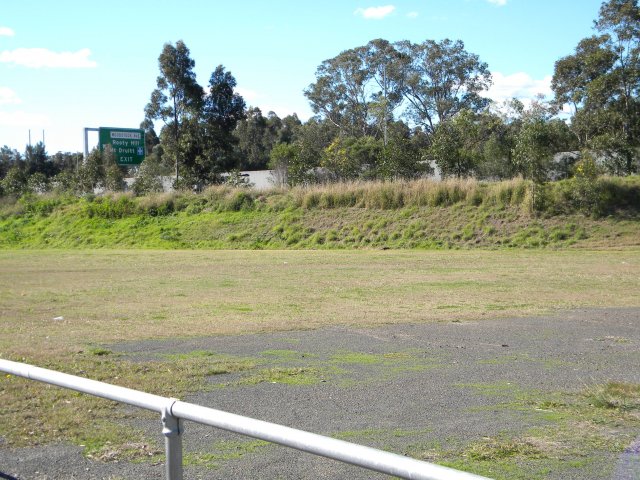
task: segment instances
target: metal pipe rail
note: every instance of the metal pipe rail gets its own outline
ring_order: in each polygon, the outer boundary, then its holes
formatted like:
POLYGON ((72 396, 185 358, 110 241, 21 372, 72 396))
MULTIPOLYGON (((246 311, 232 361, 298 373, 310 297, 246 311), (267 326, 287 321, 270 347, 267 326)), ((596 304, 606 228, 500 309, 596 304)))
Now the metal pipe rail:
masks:
POLYGON ((39 381, 160 413, 162 422, 166 457, 165 471, 167 480, 182 480, 182 437, 183 429, 182 420, 188 420, 278 444, 379 472, 406 479, 425 480, 481 480, 486 478, 479 476, 336 439, 185 402, 46 369, 26 364, 0 359, 0 371, 33 380, 39 381))

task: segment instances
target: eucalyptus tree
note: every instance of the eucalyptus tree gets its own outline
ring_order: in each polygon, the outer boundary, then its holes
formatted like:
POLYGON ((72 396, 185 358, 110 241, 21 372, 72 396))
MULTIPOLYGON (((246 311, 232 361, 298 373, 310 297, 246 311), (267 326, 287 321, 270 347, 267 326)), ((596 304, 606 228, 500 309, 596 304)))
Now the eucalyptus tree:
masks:
POLYGON ((190 120, 197 119, 201 112, 204 94, 202 87, 196 81, 196 76, 194 71, 195 63, 190 57, 189 50, 183 41, 179 40, 175 46, 169 43, 165 44, 158 60, 160 74, 156 80, 157 88, 152 92, 150 101, 145 108, 145 117, 149 120, 163 120, 164 126, 160 136, 167 144, 171 139, 167 149, 174 154, 176 182, 178 181, 180 163, 184 161, 182 151, 181 138, 183 134, 183 128, 190 120))
POLYGON ((463 42, 446 39, 440 42, 427 40, 419 44, 413 44, 407 40, 396 43, 397 50, 411 60, 409 64, 401 73, 404 78, 402 92, 404 97, 409 104, 409 112, 413 120, 424 127, 428 134, 433 134, 438 124, 446 122, 464 109, 475 113, 489 104, 489 100, 480 94, 491 85, 491 74, 486 63, 480 61, 479 56, 465 50, 463 42))
POLYGON ((316 71, 317 81, 309 86, 303 93, 309 100, 313 111, 337 127, 342 135, 358 137, 366 135, 368 131, 370 116, 368 93, 367 85, 372 75, 365 62, 366 47, 359 47, 341 52, 337 57, 323 61, 316 71))
POLYGON ((317 81, 304 90, 314 112, 337 127, 342 137, 382 136, 386 145, 388 134, 388 124, 394 120, 394 111, 402 102, 403 69, 408 63, 405 55, 401 54, 391 43, 383 39, 371 40, 367 45, 345 50, 334 58, 323 61, 316 71, 317 81))
POLYGON ((382 134, 384 145, 387 145, 389 136, 388 129, 389 124, 394 121, 394 112, 402 102, 402 90, 406 69, 409 64, 409 57, 399 52, 389 41, 382 39, 377 39, 369 42, 364 48, 364 62, 369 73, 370 80, 373 85, 370 100, 370 109, 382 134))
POLYGON ((552 84, 557 105, 569 104, 573 109, 572 128, 582 147, 599 151, 606 158, 605 167, 612 173, 630 174, 638 168, 637 161, 640 144, 640 104, 638 97, 640 90, 640 11, 637 0, 608 0, 601 5, 598 18, 594 24, 597 34, 580 41, 573 54, 562 58, 556 62, 552 84))

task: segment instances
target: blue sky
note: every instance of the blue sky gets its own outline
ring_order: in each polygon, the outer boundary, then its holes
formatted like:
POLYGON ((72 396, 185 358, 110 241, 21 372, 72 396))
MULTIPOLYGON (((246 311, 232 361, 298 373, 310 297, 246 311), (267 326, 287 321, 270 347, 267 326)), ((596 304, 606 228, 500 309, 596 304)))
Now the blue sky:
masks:
POLYGON ((98 1, 54 0, 0 0, 0 144, 23 151, 31 129, 32 142, 40 141, 44 129, 48 153, 83 150, 83 127, 112 126, 138 128, 158 74, 157 60, 164 43, 182 39, 190 49, 199 83, 206 87, 211 73, 219 63, 234 75, 247 104, 261 108, 265 114, 272 109, 281 117, 295 112, 304 120, 312 113, 302 92, 313 80, 317 65, 346 49, 362 45, 375 38, 417 41, 450 39, 464 41, 467 50, 479 55, 494 75, 494 85, 489 95, 498 101, 513 96, 525 99, 540 93, 548 94, 555 60, 572 53, 578 41, 590 34, 602 0, 269 0, 181 1, 115 0, 98 1))

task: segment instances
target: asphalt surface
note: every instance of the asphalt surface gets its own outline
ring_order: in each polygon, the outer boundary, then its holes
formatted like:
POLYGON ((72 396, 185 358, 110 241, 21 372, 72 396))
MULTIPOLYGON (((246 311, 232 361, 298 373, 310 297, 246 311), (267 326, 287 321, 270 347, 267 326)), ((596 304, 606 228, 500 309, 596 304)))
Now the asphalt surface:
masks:
MULTIPOLYGON (((499 407, 524 392, 580 392, 587 386, 614 380, 640 383, 640 308, 575 310, 545 317, 486 320, 471 322, 384 326, 379 328, 334 327, 320 330, 208 338, 137 342, 108 347, 138 359, 203 350, 260 360, 266 368, 301 368, 322 379, 313 383, 294 385, 266 382, 238 385, 243 374, 211 376, 211 388, 183 399, 190 402, 396 452, 427 452, 435 446, 445 448, 504 434, 511 435, 547 425, 542 417, 499 407)), ((251 439, 187 422, 184 443, 186 461, 185 478, 246 479, 385 478, 389 477, 274 445, 257 445, 251 439), (207 452, 216 452, 215 467, 192 465, 207 452)), ((16 449, 0 444, 0 479, 79 479, 162 478, 164 466, 123 462, 98 462, 84 458, 79 447, 64 445, 16 449)), ((550 471, 548 478, 629 480, 640 478, 640 442, 636 441, 622 455, 604 452, 588 469, 550 471)), ((146 416, 133 422, 131 426, 142 430, 162 448, 159 420, 146 416)))

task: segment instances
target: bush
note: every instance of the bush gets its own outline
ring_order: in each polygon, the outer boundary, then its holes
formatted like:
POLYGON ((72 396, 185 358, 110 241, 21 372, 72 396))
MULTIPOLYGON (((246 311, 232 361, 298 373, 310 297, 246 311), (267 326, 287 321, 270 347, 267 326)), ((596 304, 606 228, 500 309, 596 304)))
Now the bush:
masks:
POLYGON ((239 190, 232 193, 227 199, 224 205, 225 210, 233 211, 250 210, 253 208, 254 200, 250 192, 243 190, 239 190))
POLYGON ((126 194, 100 197, 86 197, 84 200, 83 210, 86 216, 90 217, 95 217, 109 219, 115 219, 124 218, 137 213, 137 207, 131 196, 126 194))

